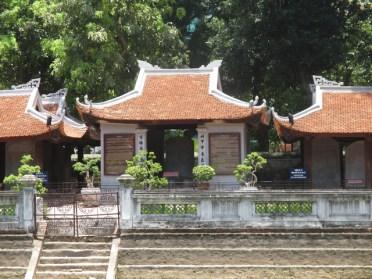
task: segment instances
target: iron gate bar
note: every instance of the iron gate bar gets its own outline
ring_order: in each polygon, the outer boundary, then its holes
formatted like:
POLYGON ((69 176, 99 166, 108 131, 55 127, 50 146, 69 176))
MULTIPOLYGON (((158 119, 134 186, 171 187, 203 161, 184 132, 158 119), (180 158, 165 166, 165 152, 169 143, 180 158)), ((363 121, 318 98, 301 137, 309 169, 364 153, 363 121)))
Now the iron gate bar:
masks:
POLYGON ((34 207, 35 233, 41 220, 47 222, 46 234, 53 235, 69 236, 78 237, 85 235, 92 235, 101 236, 120 234, 120 201, 118 192, 101 193, 83 194, 69 193, 71 194, 55 193, 48 193, 40 195, 34 194, 34 207), (42 199, 38 203, 38 198, 42 199))

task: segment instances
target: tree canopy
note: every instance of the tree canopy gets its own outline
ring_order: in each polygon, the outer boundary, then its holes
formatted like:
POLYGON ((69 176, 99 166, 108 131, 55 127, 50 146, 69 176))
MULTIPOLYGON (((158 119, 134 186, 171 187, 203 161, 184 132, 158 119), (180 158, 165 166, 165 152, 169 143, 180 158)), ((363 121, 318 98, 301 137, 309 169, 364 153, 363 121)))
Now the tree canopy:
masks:
POLYGON ((372 14, 370 1, 354 0, 309 1, 305 0, 227 0, 223 1, 209 0, 96 0, 92 1, 78 0, 8 0, 0 2, 0 88, 7 88, 14 84, 23 83, 32 78, 42 77, 42 92, 52 92, 63 86, 69 89, 69 101, 87 94, 95 100, 104 100, 121 94, 132 88, 138 69, 135 60, 140 59, 164 67, 197 67, 213 59, 223 59, 222 72, 224 92, 246 100, 256 95, 264 97, 282 113, 295 112, 309 104, 308 84, 313 74, 321 74, 330 79, 342 81, 347 85, 371 85, 372 35, 372 14))

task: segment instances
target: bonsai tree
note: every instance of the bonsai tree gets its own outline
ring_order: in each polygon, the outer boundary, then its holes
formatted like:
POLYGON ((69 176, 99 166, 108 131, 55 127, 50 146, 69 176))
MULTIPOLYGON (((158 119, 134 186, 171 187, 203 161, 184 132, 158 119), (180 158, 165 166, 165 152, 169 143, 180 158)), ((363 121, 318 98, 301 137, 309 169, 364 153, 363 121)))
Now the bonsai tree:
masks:
MULTIPOLYGON (((20 179, 25 175, 35 175, 39 173, 40 173, 41 169, 39 165, 34 165, 32 156, 28 154, 26 154, 21 157, 20 163, 20 167, 18 168, 17 175, 12 174, 4 178, 3 183, 9 187, 14 191, 21 191, 23 187, 22 182, 21 184, 20 179)), ((42 179, 38 179, 35 186, 37 194, 42 194, 47 192, 47 188, 43 185, 42 179)))
POLYGON ((73 169, 81 175, 85 175, 85 180, 88 188, 90 188, 94 187, 94 182, 95 178, 100 176, 100 172, 99 165, 100 159, 98 158, 85 158, 84 157, 83 162, 77 162, 72 165, 73 169))
POLYGON ((163 187, 168 185, 168 180, 165 178, 159 176, 162 171, 162 167, 159 163, 155 161, 156 159, 154 152, 141 151, 132 158, 132 160, 126 160, 127 166, 125 173, 130 175, 135 178, 135 185, 140 188, 152 189, 152 187, 157 188, 163 187))
POLYGON ((215 171, 212 166, 206 165, 198 165, 193 168, 192 173, 195 181, 200 182, 198 183, 206 182, 210 181, 213 177, 215 175, 215 171))
POLYGON ((256 152, 251 152, 253 153, 248 154, 244 160, 242 164, 237 165, 236 169, 234 170, 234 174, 238 181, 243 184, 249 187, 254 187, 257 182, 257 178, 256 173, 259 169, 261 169, 267 164, 267 160, 260 155, 260 154, 256 152))

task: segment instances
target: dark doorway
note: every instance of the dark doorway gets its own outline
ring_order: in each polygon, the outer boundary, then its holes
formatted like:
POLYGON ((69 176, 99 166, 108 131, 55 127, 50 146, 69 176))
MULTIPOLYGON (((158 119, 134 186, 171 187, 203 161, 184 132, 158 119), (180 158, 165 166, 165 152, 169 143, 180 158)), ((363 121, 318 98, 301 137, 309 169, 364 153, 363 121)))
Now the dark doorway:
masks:
POLYGON ((163 167, 163 171, 169 173, 176 173, 179 180, 183 181, 192 179, 192 169, 195 164, 196 159, 195 156, 196 127, 193 125, 185 125, 175 126, 164 126, 148 127, 147 140, 147 150, 155 153, 157 160, 163 167))
POLYGON ((2 142, 0 142, 0 182, 1 184, 5 176, 6 163, 5 160, 5 147, 6 143, 2 142))

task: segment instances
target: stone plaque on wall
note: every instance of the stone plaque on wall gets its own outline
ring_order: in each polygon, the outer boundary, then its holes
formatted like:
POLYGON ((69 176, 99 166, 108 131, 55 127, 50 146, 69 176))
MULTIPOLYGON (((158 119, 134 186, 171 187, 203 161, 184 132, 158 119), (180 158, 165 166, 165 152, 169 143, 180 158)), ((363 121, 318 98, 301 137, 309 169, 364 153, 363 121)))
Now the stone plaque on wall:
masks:
POLYGON ((104 175, 121 175, 124 171, 126 164, 126 160, 131 160, 135 152, 135 134, 110 134, 108 135, 104 135, 104 175))
POLYGON ((209 135, 209 147, 210 165, 216 170, 216 174, 225 175, 232 175, 233 171, 237 164, 241 163, 240 140, 240 133, 216 133, 209 135))

